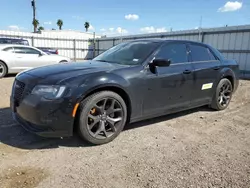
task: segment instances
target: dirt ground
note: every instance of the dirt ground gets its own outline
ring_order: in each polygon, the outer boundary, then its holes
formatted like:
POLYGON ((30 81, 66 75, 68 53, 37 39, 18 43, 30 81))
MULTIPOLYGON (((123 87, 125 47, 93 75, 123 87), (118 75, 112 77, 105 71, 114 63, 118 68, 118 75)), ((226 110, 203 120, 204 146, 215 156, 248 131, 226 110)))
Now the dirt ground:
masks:
POLYGON ((80 140, 77 136, 65 139, 49 139, 38 137, 27 132, 12 120, 9 105, 9 98, 14 77, 0 79, 0 188, 38 187, 42 188, 55 187, 65 187, 69 188, 78 187, 114 188, 139 187, 151 188, 156 187, 162 188, 173 187, 250 187, 250 81, 241 81, 240 86, 227 110, 219 112, 213 111, 204 107, 129 125, 113 142, 105 145, 92 147, 80 140))

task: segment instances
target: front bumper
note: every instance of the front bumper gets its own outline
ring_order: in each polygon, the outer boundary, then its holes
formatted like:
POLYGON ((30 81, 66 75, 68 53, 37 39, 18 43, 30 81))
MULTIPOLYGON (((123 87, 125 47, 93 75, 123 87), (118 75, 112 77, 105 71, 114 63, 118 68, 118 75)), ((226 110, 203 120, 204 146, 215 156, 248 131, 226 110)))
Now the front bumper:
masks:
MULTIPOLYGON (((29 87, 25 87, 24 93, 23 97, 18 100, 13 96, 13 91, 10 99, 10 104, 12 112, 13 119, 20 124, 27 130, 38 135, 46 137, 67 137, 73 135, 74 117, 72 117, 72 112, 74 107, 74 103, 71 100, 69 96, 58 100, 47 100, 39 96, 33 95, 29 93, 27 95, 26 89, 29 87)), ((16 88, 13 85, 13 90, 16 88)))
POLYGON ((55 130, 54 131, 53 126, 46 126, 48 127, 40 126, 36 125, 24 120, 16 113, 12 113, 12 116, 14 120, 18 123, 26 130, 37 135, 44 137, 67 137, 72 135, 72 133, 67 131, 61 131, 55 130))
POLYGON ((60 109, 63 102, 61 103, 45 102, 39 101, 35 106, 30 97, 26 97, 17 107, 12 99, 11 101, 12 111, 12 115, 13 119, 21 125, 27 130, 38 135, 46 137, 65 137, 72 136, 73 130, 74 119, 71 115, 71 112, 67 113, 64 110, 60 109))

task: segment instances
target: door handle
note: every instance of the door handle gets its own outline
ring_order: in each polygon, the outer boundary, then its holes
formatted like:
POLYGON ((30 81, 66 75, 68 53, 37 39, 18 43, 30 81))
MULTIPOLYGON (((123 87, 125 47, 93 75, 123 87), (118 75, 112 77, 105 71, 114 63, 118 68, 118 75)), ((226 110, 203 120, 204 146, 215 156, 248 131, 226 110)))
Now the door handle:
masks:
POLYGON ((221 68, 218 66, 212 68, 215 70, 219 70, 221 68))
POLYGON ((184 72, 183 70, 183 74, 189 74, 193 71, 189 70, 185 70, 184 72))

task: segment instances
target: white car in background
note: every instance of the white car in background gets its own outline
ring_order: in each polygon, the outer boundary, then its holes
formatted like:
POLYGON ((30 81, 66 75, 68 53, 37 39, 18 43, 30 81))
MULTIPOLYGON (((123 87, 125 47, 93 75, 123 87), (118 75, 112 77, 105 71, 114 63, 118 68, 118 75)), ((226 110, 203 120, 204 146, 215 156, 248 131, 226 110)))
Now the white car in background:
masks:
POLYGON ((48 54, 34 47, 26 46, 22 45, 8 44, 1 44, 0 47, 0 78, 4 77, 6 74, 17 73, 18 73, 25 70, 37 67, 49 65, 53 64, 71 62, 70 58, 58 55, 48 54))

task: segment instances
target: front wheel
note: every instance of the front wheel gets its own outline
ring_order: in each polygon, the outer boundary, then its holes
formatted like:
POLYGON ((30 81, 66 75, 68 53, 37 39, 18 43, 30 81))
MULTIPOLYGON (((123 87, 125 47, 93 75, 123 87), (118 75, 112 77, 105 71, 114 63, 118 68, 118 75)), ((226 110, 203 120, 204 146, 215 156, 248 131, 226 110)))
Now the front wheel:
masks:
POLYGON ((232 97, 233 91, 232 83, 228 79, 224 78, 222 79, 221 79, 216 89, 216 92, 213 98, 213 100, 211 106, 213 109, 218 110, 223 110, 227 108, 230 102, 232 97))
POLYGON ((79 133, 82 138, 88 142, 96 145, 108 143, 109 142, 116 138, 123 129, 125 125, 127 118, 127 108, 125 103, 121 96, 116 93, 109 91, 101 91, 90 96, 83 100, 80 106, 80 111, 78 127, 79 133))

